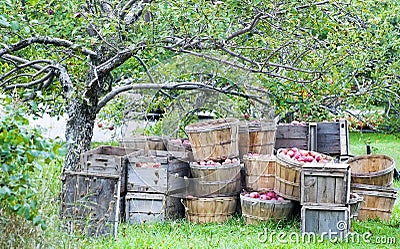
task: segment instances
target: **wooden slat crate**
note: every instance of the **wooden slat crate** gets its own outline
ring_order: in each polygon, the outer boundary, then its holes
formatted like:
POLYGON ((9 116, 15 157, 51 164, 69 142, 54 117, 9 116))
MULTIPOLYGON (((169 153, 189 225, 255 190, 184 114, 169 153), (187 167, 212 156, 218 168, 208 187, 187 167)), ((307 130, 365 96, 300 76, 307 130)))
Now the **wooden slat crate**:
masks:
POLYGON ((322 235, 325 239, 338 238, 344 238, 348 235, 351 223, 350 222, 350 207, 320 206, 302 206, 301 213, 301 230, 303 234, 309 234, 322 235))
POLYGON ((90 173, 106 175, 119 175, 121 178, 121 194, 126 194, 126 162, 125 162, 127 154, 133 154, 133 153, 138 155, 143 154, 142 150, 111 146, 100 146, 81 154, 80 158, 81 162, 81 167, 80 171, 90 173))
POLYGON ((168 219, 179 219, 184 217, 184 207, 182 203, 180 198, 164 195, 166 194, 152 193, 145 193, 129 192, 126 196, 126 203, 125 208, 126 222, 131 224, 138 223, 161 221, 168 219))
POLYGON ((300 199, 301 205, 310 205, 345 206, 348 204, 350 197, 350 192, 351 170, 349 164, 340 164, 329 163, 325 164, 304 164, 301 171, 301 177, 300 181, 301 183, 300 192, 301 190, 300 199))
POLYGON ((333 156, 350 155, 349 144, 349 138, 348 123, 346 119, 342 119, 336 122, 318 122, 317 127, 317 147, 316 151, 333 156))
POLYGON ((164 193, 162 194, 173 193, 186 190, 184 176, 189 177, 189 165, 187 162, 179 160, 170 156, 170 154, 166 151, 151 151, 146 155, 139 155, 135 153, 127 157, 127 191, 133 192, 164 193))
POLYGON ((103 235, 112 234, 116 235, 117 226, 120 221, 120 213, 123 209, 124 204, 121 198, 119 189, 121 184, 119 175, 102 175, 84 172, 76 172, 70 171, 64 173, 62 180, 61 209, 61 216, 65 219, 67 227, 70 232, 75 232, 86 233, 89 235, 103 235))
POLYGON ((121 175, 122 171, 123 171, 124 159, 126 155, 139 151, 138 149, 128 149, 123 147, 107 146, 100 146, 96 148, 86 152, 81 155, 81 164, 82 168, 81 171, 96 173, 116 175, 121 175))
POLYGON ((309 124, 302 125, 292 124, 278 124, 276 134, 275 145, 275 149, 296 147, 300 149, 309 150, 315 150, 316 143, 315 138, 310 136, 310 130, 312 131, 311 134, 315 134, 316 125, 314 122, 309 124))

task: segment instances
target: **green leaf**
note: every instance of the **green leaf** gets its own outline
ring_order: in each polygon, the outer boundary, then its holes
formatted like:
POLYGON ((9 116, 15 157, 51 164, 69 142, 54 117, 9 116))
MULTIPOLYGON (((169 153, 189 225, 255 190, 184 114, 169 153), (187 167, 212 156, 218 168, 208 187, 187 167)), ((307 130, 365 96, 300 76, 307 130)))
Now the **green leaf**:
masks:
POLYGON ((2 186, 4 187, 0 188, 0 195, 10 195, 11 194, 11 190, 6 186, 2 186))
POLYGON ((43 223, 42 218, 41 216, 37 216, 33 218, 33 225, 35 225, 35 226, 40 224, 42 221, 43 223))
POLYGON ((0 15, 0 26, 9 27, 11 26, 9 22, 7 20, 3 15, 0 15))
POLYGON ((18 31, 20 28, 20 26, 18 22, 16 21, 12 21, 10 24, 11 27, 13 31, 18 31))
POLYGON ((8 172, 10 168, 9 167, 7 164, 2 164, 1 169, 3 170, 1 171, 8 172))

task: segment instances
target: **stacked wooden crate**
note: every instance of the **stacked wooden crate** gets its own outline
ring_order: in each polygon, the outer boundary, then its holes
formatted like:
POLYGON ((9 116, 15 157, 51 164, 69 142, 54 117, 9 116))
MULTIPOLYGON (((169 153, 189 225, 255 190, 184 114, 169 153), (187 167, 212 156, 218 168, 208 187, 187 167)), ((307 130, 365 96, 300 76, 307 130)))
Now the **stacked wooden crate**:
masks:
POLYGON ((66 222, 66 227, 70 233, 81 233, 93 236, 116 234, 118 223, 124 218, 121 214, 124 209, 124 197, 126 192, 125 183, 126 182, 125 157, 127 154, 139 152, 135 149, 128 149, 120 147, 104 146, 100 146, 81 155, 81 168, 75 171, 65 171, 62 177, 61 214, 66 222))
POLYGON ((126 187, 127 191, 126 198, 125 213, 126 221, 130 223, 137 223, 157 221, 163 221, 167 219, 178 219, 184 217, 184 210, 180 197, 176 195, 186 188, 184 178, 189 176, 189 166, 187 162, 174 158, 168 151, 154 150, 150 150, 141 154, 131 154, 127 156, 126 164, 127 172, 127 182, 126 187))
POLYGON ((297 122, 288 124, 279 124, 277 128, 276 137, 275 149, 295 147, 301 149, 315 151, 335 157, 341 160, 345 160, 349 158, 350 153, 349 146, 349 137, 348 122, 344 118, 336 121, 326 122, 301 123, 297 122))
POLYGON ((328 164, 304 164, 301 171, 300 204, 302 205, 301 212, 301 229, 303 233, 313 233, 330 238, 345 238, 349 232, 350 226, 350 209, 349 205, 350 195, 351 170, 349 164, 326 163, 328 164))

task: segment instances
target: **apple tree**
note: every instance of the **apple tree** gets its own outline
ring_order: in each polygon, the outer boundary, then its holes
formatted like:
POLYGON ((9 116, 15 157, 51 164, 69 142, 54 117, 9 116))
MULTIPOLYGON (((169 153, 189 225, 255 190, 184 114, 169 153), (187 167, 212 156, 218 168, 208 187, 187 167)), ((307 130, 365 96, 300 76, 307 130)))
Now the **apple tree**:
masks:
MULTIPOLYGON (((99 0, 87 1, 43 1, 33 0, 13 1, 5 0, 0 3, 0 87, 2 92, 28 104, 32 113, 39 115, 45 112, 54 115, 66 114, 68 118, 66 125, 67 154, 64 166, 65 171, 77 169, 80 154, 89 149, 96 117, 107 104, 118 96, 129 91, 136 91, 145 94, 148 89, 162 92, 206 89, 263 103, 263 95, 280 96, 277 105, 299 100, 298 95, 306 96, 319 87, 316 82, 327 84, 331 68, 337 68, 363 48, 363 32, 366 26, 363 20, 356 16, 354 5, 335 1, 261 1, 257 0, 237 1, 230 0, 222 1, 207 0, 187 1, 116 0, 104 1, 99 0), (153 77, 149 68, 158 64, 163 64, 182 54, 186 54, 255 75, 254 81, 249 84, 233 80, 229 88, 218 76, 192 71, 184 77, 176 77, 174 81, 159 81, 153 77)), ((334 88, 340 89, 342 82, 334 82, 334 88)))

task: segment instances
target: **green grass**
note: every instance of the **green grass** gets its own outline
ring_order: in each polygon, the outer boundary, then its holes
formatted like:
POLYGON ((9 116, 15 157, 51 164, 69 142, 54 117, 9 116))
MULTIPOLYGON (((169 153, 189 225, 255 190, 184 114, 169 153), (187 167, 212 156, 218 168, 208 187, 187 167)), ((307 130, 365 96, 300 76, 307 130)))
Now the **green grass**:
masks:
MULTIPOLYGON (((240 216, 233 218, 222 224, 193 224, 183 220, 160 223, 152 223, 135 225, 121 224, 119 228, 117 239, 109 238, 90 238, 66 233, 61 227, 62 222, 59 218, 59 195, 61 191, 61 182, 59 177, 61 170, 61 161, 42 166, 43 170, 37 177, 42 202, 40 207, 43 215, 47 220, 49 228, 43 231, 34 227, 30 224, 17 219, 11 223, 8 236, 0 234, 0 248, 322 248, 364 248, 395 248, 400 246, 400 205, 398 200, 395 206, 391 220, 387 222, 373 220, 360 222, 358 221, 352 222, 352 232, 362 235, 373 234, 368 238, 372 243, 378 239, 395 240, 396 244, 382 244, 368 243, 361 238, 358 243, 340 242, 333 243, 327 240, 321 242, 301 243, 300 223, 299 218, 284 222, 268 222, 256 225, 247 225, 240 216), (286 234, 280 239, 289 240, 290 243, 279 243, 277 235, 271 236, 272 232, 286 234), (268 238, 268 233, 273 239, 272 243, 268 238), (300 243, 295 243, 298 238, 300 243), (266 237, 268 241, 263 241, 266 237)), ((365 154, 365 140, 371 144, 374 153, 385 154, 394 158, 396 162, 400 162, 400 140, 394 135, 350 133, 351 154, 356 155, 365 154)), ((102 143, 96 143, 97 147, 102 143)), ((400 186, 397 181, 396 186, 400 186)))
MULTIPOLYGON (((349 139, 350 147, 350 151, 352 155, 366 155, 366 144, 370 145, 373 154, 383 154, 392 157, 395 161, 400 163, 400 134, 396 135, 385 134, 375 133, 350 133, 349 139)), ((399 164, 396 168, 400 168, 399 164)))

